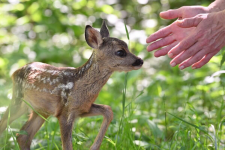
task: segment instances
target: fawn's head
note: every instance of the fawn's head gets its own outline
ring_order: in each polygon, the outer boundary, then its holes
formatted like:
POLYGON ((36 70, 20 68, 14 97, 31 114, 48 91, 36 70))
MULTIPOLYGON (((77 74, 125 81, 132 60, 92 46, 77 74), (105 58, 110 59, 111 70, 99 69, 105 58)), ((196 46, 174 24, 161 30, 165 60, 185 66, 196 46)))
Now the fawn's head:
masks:
POLYGON ((109 31, 104 21, 103 23, 100 32, 96 30, 89 25, 86 26, 85 33, 85 37, 86 41, 90 47, 94 48, 94 53, 97 61, 100 63, 104 64, 104 66, 112 70, 113 71, 128 71, 135 70, 139 69, 142 65, 143 64, 143 60, 139 58, 130 52, 129 51, 127 44, 123 41, 116 38, 109 37, 109 31))

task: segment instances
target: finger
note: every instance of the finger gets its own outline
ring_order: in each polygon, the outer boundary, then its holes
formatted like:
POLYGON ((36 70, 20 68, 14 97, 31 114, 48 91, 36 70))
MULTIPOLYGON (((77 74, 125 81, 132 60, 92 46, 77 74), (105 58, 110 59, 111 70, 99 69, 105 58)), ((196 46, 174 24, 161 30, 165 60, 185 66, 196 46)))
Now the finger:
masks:
POLYGON ((215 36, 217 37, 213 40, 217 42, 211 43, 211 41, 210 40, 208 48, 210 48, 209 51, 209 53, 203 58, 199 61, 193 64, 192 67, 194 69, 200 68, 210 61, 210 59, 220 51, 224 45, 223 42, 225 40, 222 40, 224 36, 222 35, 218 35, 220 36, 215 36), (209 46, 212 45, 214 46, 209 46))
POLYGON ((176 22, 178 26, 184 28, 197 27, 199 23, 204 19, 199 17, 198 17, 194 17, 192 18, 188 18, 181 20, 177 20, 176 22))
POLYGON ((168 36, 157 41, 149 45, 147 48, 148 51, 152 51, 162 47, 170 44, 174 42, 175 40, 173 36, 171 35, 168 36))
POLYGON ((160 17, 166 19, 173 19, 177 18, 182 17, 182 13, 181 9, 170 9, 172 10, 165 11, 160 13, 160 17))
POLYGON ((210 43, 212 42, 210 40, 209 44, 208 48, 209 46, 209 53, 203 58, 199 61, 193 64, 192 67, 194 69, 200 68, 210 61, 210 59, 220 51, 224 45, 223 35, 218 35, 220 36, 215 36, 217 37, 213 40, 217 42, 210 43), (212 46, 210 46, 210 45, 214 45, 212 46))
POLYGON ((190 48, 186 50, 180 55, 176 57, 171 61, 171 65, 174 66, 181 63, 192 56, 193 56, 202 49, 203 45, 203 42, 196 42, 195 44, 190 47, 190 48))
POLYGON ((208 50, 206 49, 201 49, 201 50, 191 57, 185 61, 180 64, 179 67, 181 70, 190 66, 199 61, 207 54, 208 50))
POLYGON ((198 36, 192 35, 189 36, 185 39, 183 40, 169 51, 168 54, 169 57, 172 58, 176 55, 177 55, 183 51, 187 49, 196 43, 197 41, 198 36))
POLYGON ((192 69, 195 69, 200 68, 209 62, 211 58, 219 52, 219 50, 218 50, 216 51, 215 51, 206 55, 206 56, 196 63, 192 65, 192 69))
POLYGON ((171 34, 171 28, 170 30, 171 25, 168 26, 163 28, 154 33, 146 39, 146 43, 150 43, 161 38, 163 38, 171 34))
POLYGON ((172 48, 178 44, 178 41, 176 41, 166 47, 163 48, 155 52, 154 55, 156 57, 158 57, 166 55, 168 52, 168 51, 172 50, 170 49, 172 48))

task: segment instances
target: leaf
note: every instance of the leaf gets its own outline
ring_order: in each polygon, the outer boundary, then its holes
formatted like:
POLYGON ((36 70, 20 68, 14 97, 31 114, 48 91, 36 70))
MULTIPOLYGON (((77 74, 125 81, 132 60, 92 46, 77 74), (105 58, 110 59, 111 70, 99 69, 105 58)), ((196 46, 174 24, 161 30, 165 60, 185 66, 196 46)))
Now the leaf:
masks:
POLYGON ((153 134, 155 138, 162 138, 163 136, 163 135, 162 131, 158 128, 157 124, 156 124, 152 121, 151 120, 147 120, 147 123, 152 132, 152 134, 153 134))
POLYGON ((152 98, 153 97, 147 95, 145 96, 139 96, 135 102, 137 103, 141 103, 150 101, 152 98))

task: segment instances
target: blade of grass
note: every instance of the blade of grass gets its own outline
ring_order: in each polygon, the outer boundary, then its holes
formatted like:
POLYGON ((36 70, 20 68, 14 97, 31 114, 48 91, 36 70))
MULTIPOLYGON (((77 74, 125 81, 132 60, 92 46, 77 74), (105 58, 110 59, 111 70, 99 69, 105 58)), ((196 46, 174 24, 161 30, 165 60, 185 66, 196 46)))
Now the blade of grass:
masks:
MULTIPOLYGON (((121 135, 121 130, 123 127, 123 122, 124 118, 125 108, 126 94, 127 83, 128 73, 125 74, 124 88, 123 92, 122 107, 122 116, 120 120, 119 126, 119 130, 117 134, 115 145, 116 145, 118 138, 119 132, 121 135)), ((124 24, 126 32, 126 34, 129 41, 129 38, 130 40, 129 35, 125 22, 124 24)), ((116 146, 115 147, 116 149, 116 146)))
MULTIPOLYGON (((5 140, 5 145, 7 145, 7 139, 9 126, 10 115, 10 111, 11 107, 9 106, 8 116, 7 121, 7 130, 5 140)), ((5 150, 5 146, 4 149, 5 150)))
POLYGON ((132 100, 130 100, 132 101, 128 103, 125 107, 126 108, 130 105, 131 105, 132 102, 136 101, 138 97, 140 97, 143 93, 144 95, 144 91, 141 91, 139 95, 138 93, 138 96, 135 96, 137 97, 132 100))
POLYGON ((128 30, 126 24, 124 23, 125 28, 128 41, 129 39, 130 41, 128 30))
POLYGON ((54 142, 56 149, 59 150, 59 148, 55 142, 54 142))
POLYGON ((124 81, 125 79, 124 84, 123 96, 122 103, 122 108, 123 110, 122 117, 124 117, 125 107, 126 95, 127 83, 128 73, 125 74, 125 78, 124 81))
POLYGON ((23 100, 32 110, 36 113, 43 119, 48 122, 48 120, 35 110, 34 109, 27 101, 23 100))
POLYGON ((215 150, 217 150, 217 142, 216 131, 214 125, 211 125, 211 126, 213 130, 213 137, 215 146, 215 150))
POLYGON ((51 142, 50 149, 52 149, 53 148, 54 140, 56 133, 58 125, 59 124, 55 124, 52 137, 51 142))
POLYGON ((190 125, 195 128, 200 130, 201 131, 202 131, 207 134, 209 134, 207 132, 200 127, 198 127, 198 126, 188 122, 183 119, 181 119, 181 118, 174 115, 168 112, 167 113, 181 121, 189 125, 190 125))
POLYGON ((9 129, 11 133, 13 140, 16 146, 16 150, 19 150, 20 149, 17 142, 16 138, 12 131, 10 127, 9 128, 9 129))
MULTIPOLYGON (((218 117, 217 118, 217 122, 221 122, 222 119, 223 122, 223 117, 221 120, 222 112, 224 105, 224 101, 225 91, 224 82, 220 82, 221 86, 222 84, 223 91, 223 95, 221 99, 221 105, 219 109, 219 114, 217 115, 218 117)), ((220 149, 220 145, 218 142, 218 149, 220 149)), ((218 124, 218 128, 220 128, 220 124, 218 124)), ((220 67, 221 69, 222 65, 222 63, 220 67)), ((220 138, 221 140, 221 135, 220 138)), ((219 139, 218 141, 220 141, 219 139)), ((218 136, 219 138, 219 135, 218 136)))
MULTIPOLYGON (((128 71, 125 75, 124 87, 123 94, 122 107, 123 105, 123 112, 122 117, 124 117, 125 107, 126 95, 127 83, 128 75, 128 71)), ((124 23, 125 28, 127 37, 130 42, 130 40, 129 35, 126 24, 124 23)))

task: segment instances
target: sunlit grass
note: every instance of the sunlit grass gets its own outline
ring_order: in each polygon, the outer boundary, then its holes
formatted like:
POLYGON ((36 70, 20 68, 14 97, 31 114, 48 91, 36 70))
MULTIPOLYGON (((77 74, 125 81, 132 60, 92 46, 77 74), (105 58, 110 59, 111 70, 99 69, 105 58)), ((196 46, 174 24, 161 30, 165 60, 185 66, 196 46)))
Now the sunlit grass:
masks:
MULTIPOLYGON (((101 149, 115 149, 119 150, 128 149, 134 150, 151 149, 170 149, 174 150, 179 149, 224 149, 224 146, 222 142, 225 138, 223 125, 225 121, 224 120, 223 83, 207 85, 210 87, 201 86, 201 82, 196 86, 193 80, 189 80, 191 83, 184 85, 178 87, 183 90, 178 90, 183 93, 167 93, 172 90, 168 88, 167 82, 154 80, 154 83, 142 91, 133 91, 136 75, 135 77, 135 71, 128 74, 121 73, 117 73, 111 78, 117 78, 118 82, 106 86, 100 94, 97 103, 103 103, 107 104, 110 100, 114 114, 114 118, 107 132, 102 144, 101 149), (203 109, 200 107, 204 101, 200 99, 205 98, 207 102, 205 105, 212 107, 211 110, 203 109), (120 92, 113 95, 104 95, 115 87, 120 92), (215 91, 215 86, 223 94, 218 98, 212 95, 215 91), (209 90, 211 87, 211 92, 204 92, 209 90), (210 116, 205 116, 207 112, 210 116), (110 99, 105 99, 107 97, 110 99)), ((89 118, 83 118, 76 122, 73 131, 73 145, 74 149, 89 149, 95 138, 102 122, 102 117, 93 117, 89 118)), ((32 143, 32 149, 62 149, 61 144, 59 125, 57 120, 55 117, 51 117, 45 123, 35 137, 32 143)), ((18 131, 27 120, 27 116, 23 116, 7 127, 8 128, 1 137, 1 149, 19 149, 15 138, 18 131)), ((177 87, 176 83, 170 83, 177 87)), ((223 77, 221 77, 221 81, 223 81, 223 77)))

